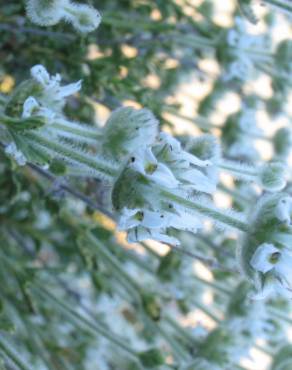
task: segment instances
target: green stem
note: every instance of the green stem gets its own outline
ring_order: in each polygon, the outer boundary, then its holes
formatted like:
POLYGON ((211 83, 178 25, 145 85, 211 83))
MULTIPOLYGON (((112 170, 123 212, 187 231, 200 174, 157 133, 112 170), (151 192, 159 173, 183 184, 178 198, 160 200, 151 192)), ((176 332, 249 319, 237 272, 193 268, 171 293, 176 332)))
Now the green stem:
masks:
POLYGON ((238 191, 234 189, 231 189, 225 185, 221 183, 219 183, 217 187, 217 189, 231 196, 236 200, 245 204, 246 205, 250 205, 251 199, 250 199, 243 195, 238 191))
POLYGON ((249 232, 249 224, 243 221, 225 213, 221 210, 211 206, 198 201, 187 199, 166 189, 161 189, 161 193, 162 197, 166 198, 166 201, 176 203, 180 206, 184 206, 190 210, 192 210, 212 219, 213 220, 227 225, 237 229, 244 232, 249 232))
POLYGON ((216 40, 211 39, 204 37, 196 35, 176 34, 170 35, 170 37, 178 43, 191 47, 197 47, 203 49, 209 48, 214 49, 215 49, 216 45, 216 40))
POLYGON ((97 325, 71 308, 70 306, 65 303, 61 301, 48 291, 44 287, 39 285, 38 283, 34 283, 32 289, 36 291, 36 293, 48 299, 53 303, 55 307, 59 309, 68 316, 68 315, 74 319, 78 322, 83 324, 87 329, 87 331, 96 333, 104 337, 128 353, 133 356, 137 358, 138 356, 136 351, 131 348, 127 345, 125 340, 119 338, 113 333, 112 333, 107 329, 101 327, 97 325))
POLYGON ((194 279, 211 288, 224 294, 225 295, 229 296, 233 293, 231 291, 214 282, 211 282, 203 279, 196 275, 193 275, 194 279))
POLYGON ((196 300, 197 301, 193 301, 193 304, 199 309, 212 319, 217 323, 220 323, 220 318, 218 317, 206 307, 203 303, 199 302, 196 300))
POLYGON ((151 30, 158 30, 162 31, 169 30, 175 30, 175 25, 163 23, 156 21, 148 20, 148 21, 143 18, 138 19, 130 15, 126 18, 120 18, 112 13, 108 12, 102 14, 102 23, 106 25, 114 26, 116 28, 122 28, 131 29, 138 30, 136 29, 151 30))
POLYGON ((229 161, 224 159, 221 159, 218 164, 219 167, 224 170, 232 174, 237 175, 242 177, 255 178, 257 177, 257 173, 256 169, 246 164, 242 165, 236 162, 229 161))
POLYGON ((188 121, 195 124, 197 126, 202 130, 207 131, 205 130, 218 129, 222 129, 222 126, 210 122, 203 117, 197 116, 195 118, 191 118, 184 115, 176 112, 173 108, 167 108, 167 106, 164 110, 172 115, 177 117, 178 118, 188 121))
POLYGON ((142 291, 138 283, 127 273, 122 269, 120 263, 116 258, 103 244, 103 243, 98 240, 92 233, 88 232, 85 235, 85 240, 88 240, 89 244, 93 246, 94 246, 93 251, 96 252, 98 251, 100 255, 104 258, 113 269, 114 272, 118 272, 119 277, 123 279, 127 284, 130 287, 131 291, 138 292, 142 291))
POLYGON ((103 175, 112 179, 116 177, 118 173, 116 166, 110 165, 109 163, 99 159, 97 156, 90 157, 82 153, 67 147, 65 144, 61 144, 52 140, 50 140, 45 137, 33 132, 30 132, 25 135, 32 143, 35 143, 43 147, 48 150, 65 157, 70 161, 75 161, 103 174, 103 175))
POLYGON ((2 350, 6 356, 12 360, 21 370, 32 370, 32 368, 25 363, 20 357, 18 354, 4 338, 3 338, 0 333, 0 350, 2 350))
POLYGON ((186 352, 176 340, 170 335, 165 330, 162 326, 161 324, 157 323, 156 326, 157 330, 160 334, 166 341, 171 347, 173 349, 174 355, 178 360, 187 360, 189 357, 187 353, 186 352))
POLYGON ((291 325, 292 325, 292 319, 289 317, 288 317, 283 313, 277 309, 273 307, 269 307, 268 309, 271 314, 284 321, 285 321, 291 325))
POLYGON ((178 333, 188 344, 193 345, 197 342, 195 338, 186 330, 177 323, 170 315, 167 314, 163 316, 163 319, 175 329, 177 335, 178 333))
POLYGON ((50 125, 51 128, 60 131, 61 136, 63 132, 74 135, 77 139, 78 138, 90 139, 96 142, 101 135, 101 133, 96 129, 94 129, 85 125, 81 125, 83 126, 74 123, 68 122, 56 121, 50 125))

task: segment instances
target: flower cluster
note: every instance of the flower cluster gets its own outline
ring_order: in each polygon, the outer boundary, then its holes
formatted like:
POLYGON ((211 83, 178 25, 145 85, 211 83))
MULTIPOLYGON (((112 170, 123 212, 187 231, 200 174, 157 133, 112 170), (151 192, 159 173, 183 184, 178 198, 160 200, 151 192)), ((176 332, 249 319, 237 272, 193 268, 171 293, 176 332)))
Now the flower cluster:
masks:
POLYGON ((260 36, 255 36, 247 33, 246 21, 239 17, 235 17, 235 24, 234 28, 228 31, 226 35, 226 42, 228 46, 229 60, 224 77, 223 76, 224 81, 229 81, 235 79, 243 82, 249 80, 254 75, 254 62, 265 62, 270 58, 267 55, 267 46, 264 38, 260 36))
POLYGON ((253 297, 264 298, 275 292, 279 292, 283 294, 291 294, 292 285, 291 264, 292 260, 291 247, 291 221, 292 201, 291 197, 281 193, 272 195, 265 195, 259 202, 251 220, 251 229, 249 233, 246 237, 240 252, 240 263, 243 270, 247 277, 253 281, 256 291, 253 297))
POLYGON ((213 164, 209 159, 202 159, 183 150, 179 141, 165 133, 161 133, 151 146, 143 146, 141 141, 139 150, 130 154, 128 162, 119 177, 114 187, 112 196, 114 208, 120 214, 118 226, 123 230, 128 230, 128 237, 130 241, 140 241, 146 239, 154 239, 173 244, 179 244, 178 240, 167 235, 167 229, 172 228, 184 230, 195 231, 203 226, 197 214, 187 211, 183 205, 179 205, 163 197, 163 191, 169 189, 176 194, 186 197, 192 197, 200 193, 211 194, 215 191, 217 179, 205 170, 213 164))

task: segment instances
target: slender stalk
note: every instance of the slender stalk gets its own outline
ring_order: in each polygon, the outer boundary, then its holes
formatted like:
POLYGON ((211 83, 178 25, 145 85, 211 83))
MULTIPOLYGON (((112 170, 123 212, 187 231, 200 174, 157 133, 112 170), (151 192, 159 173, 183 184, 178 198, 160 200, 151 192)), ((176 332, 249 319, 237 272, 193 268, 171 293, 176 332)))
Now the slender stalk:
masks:
MULTIPOLYGON (((114 217, 112 213, 111 213, 106 209, 102 207, 95 202, 94 202, 89 198, 82 193, 79 192, 75 189, 74 189, 65 183, 61 183, 58 185, 61 190, 63 190, 69 194, 85 203, 89 208, 95 210, 104 214, 112 219, 114 219, 114 217)), ((57 180, 57 178, 49 172, 34 164, 30 163, 27 165, 34 171, 54 184, 57 180)))
POLYGON ((285 321, 291 325, 292 325, 292 319, 277 309, 273 307, 269 307, 268 310, 271 314, 275 316, 279 319, 285 321))
POLYGON ((40 28, 30 27, 20 26, 19 24, 13 23, 2 23, 1 21, 0 26, 0 30, 14 33, 18 33, 25 34, 23 33, 32 34, 35 36, 41 36, 58 39, 58 40, 67 42, 68 41, 73 41, 77 39, 77 36, 70 34, 62 32, 50 31, 39 29, 40 28))
POLYGON ((176 34, 168 36, 170 37, 176 42, 179 44, 186 45, 186 46, 198 48, 203 49, 210 49, 215 50, 216 45, 216 41, 208 38, 195 35, 177 34, 176 34))
POLYGON ((176 203, 180 205, 180 206, 184 206, 190 210, 196 211, 201 214, 205 216, 210 218, 216 222, 222 223, 237 229, 244 232, 249 232, 249 225, 245 222, 234 216, 226 214, 221 210, 214 207, 214 208, 207 204, 202 204, 201 202, 184 198, 177 194, 165 189, 161 189, 161 195, 166 198, 167 201, 176 203))
POLYGON ((109 163, 99 159, 97 156, 91 157, 89 156, 71 149, 57 142, 52 141, 43 136, 33 132, 28 132, 30 133, 26 133, 26 138, 30 140, 32 144, 35 143, 46 149, 55 153, 60 154, 66 157, 70 161, 75 161, 88 167, 99 172, 105 176, 111 179, 117 176, 118 172, 116 166, 108 164, 109 163))
POLYGON ((230 161, 223 159, 221 159, 218 164, 219 167, 224 170, 232 174, 252 179, 257 177, 258 173, 258 172, 254 167, 246 165, 246 164, 243 165, 239 163, 230 161))
POLYGON ((85 328, 87 328, 87 331, 93 332, 104 337, 131 355, 137 358, 137 352, 131 348, 126 344, 126 341, 119 337, 115 334, 110 332, 109 330, 97 325, 93 322, 77 312, 68 305, 68 304, 61 301, 46 289, 42 286, 35 282, 32 288, 36 293, 49 300, 53 303, 55 307, 59 309, 68 316, 68 315, 78 322, 84 324, 85 328))
POLYGON ((102 14, 102 23, 106 25, 114 26, 116 28, 136 29, 151 30, 175 30, 176 25, 164 23, 156 21, 148 20, 145 18, 137 18, 129 16, 130 17, 124 18, 118 17, 113 14, 114 13, 106 12, 102 14))
POLYGON ((243 195, 238 191, 235 189, 231 189, 222 183, 219 183, 217 187, 218 190, 220 190, 225 193, 232 196, 235 200, 239 200, 238 201, 243 203, 248 206, 249 204, 250 206, 251 199, 243 195))
POLYGON ((189 355, 186 352, 176 340, 167 332, 165 330, 160 323, 159 323, 155 325, 157 329, 157 330, 160 334, 169 344, 173 350, 174 354, 174 356, 179 360, 183 360, 181 361, 187 360, 189 359, 189 355))
POLYGON ((82 138, 86 140, 91 140, 92 142, 96 142, 101 135, 97 128, 93 128, 87 125, 81 125, 74 123, 59 120, 57 120, 51 124, 49 128, 55 129, 60 135, 64 135, 68 134, 69 135, 77 138, 78 139, 82 138))
POLYGON ((225 295, 230 296, 232 293, 233 292, 229 290, 214 282, 206 281, 208 280, 203 279, 196 275, 193 275, 194 279, 209 287, 210 287, 215 290, 219 292, 224 294, 225 295))
POLYGON ((172 115, 176 117, 190 122, 193 123, 201 129, 205 131, 208 130, 208 131, 212 129, 222 129, 222 126, 210 122, 203 117, 197 116, 194 118, 188 117, 182 114, 178 113, 172 108, 167 108, 167 107, 163 110, 165 111, 172 115))
POLYGON ((170 248, 176 252, 186 255, 187 255, 207 265, 208 267, 217 269, 228 272, 236 272, 236 270, 227 268, 218 263, 217 261, 212 258, 208 257, 195 253, 189 251, 178 246, 167 244, 170 248))
POLYGON ((18 366, 20 370, 33 370, 30 366, 25 363, 18 354, 4 338, 0 332, 0 349, 8 358, 12 360, 12 362, 18 366))
POLYGON ((95 247, 96 249, 99 253, 109 265, 113 268, 113 272, 118 274, 118 278, 123 279, 126 283, 126 285, 130 291, 134 293, 136 296, 136 300, 140 301, 139 293, 141 289, 138 283, 126 272, 122 268, 120 263, 113 254, 109 252, 107 248, 91 233, 87 232, 84 240, 88 240, 89 244, 95 247))
POLYGON ((176 332, 176 334, 179 334, 188 344, 192 345, 196 344, 197 340, 193 337, 191 333, 190 333, 177 323, 175 319, 174 319, 169 315, 167 314, 163 316, 163 318, 169 325, 173 327, 173 328, 176 332))

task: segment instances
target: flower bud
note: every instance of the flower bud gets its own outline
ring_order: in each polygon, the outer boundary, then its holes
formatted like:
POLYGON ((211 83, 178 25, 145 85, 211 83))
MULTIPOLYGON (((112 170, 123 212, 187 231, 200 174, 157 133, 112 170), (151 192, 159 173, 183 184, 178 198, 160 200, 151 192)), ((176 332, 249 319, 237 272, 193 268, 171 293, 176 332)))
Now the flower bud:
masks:
POLYGON ((283 127, 278 130, 277 131, 272 140, 273 142, 275 155, 280 158, 285 160, 288 157, 291 150, 292 144, 292 133, 291 129, 287 127, 283 127))
POLYGON ((281 191, 286 185, 286 179, 287 173, 286 166, 281 163, 273 162, 275 163, 268 163, 262 166, 259 176, 259 180, 260 184, 264 189, 272 192, 281 191))
POLYGON ((66 7, 65 20, 72 24, 75 29, 81 33, 88 33, 94 31, 99 25, 101 21, 101 17, 98 11, 92 7, 87 5, 74 3, 70 3, 70 6, 66 7))
POLYGON ((105 154, 118 159, 125 157, 137 150, 142 146, 144 147, 150 145, 154 142, 158 132, 158 122, 152 113, 152 112, 146 109, 142 109, 138 110, 130 107, 124 107, 116 110, 112 113, 103 129, 103 136, 101 144, 105 154))
POLYGON ((252 298, 262 299, 275 292, 287 294, 292 289, 292 276, 291 272, 292 260, 292 256, 289 250, 292 240, 292 228, 290 224, 291 220, 292 198, 282 194, 267 194, 260 199, 255 210, 250 218, 250 231, 246 236, 240 249, 238 254, 240 266, 242 270, 247 277, 254 285, 257 292, 252 298))
POLYGON ((43 26, 51 26, 57 24, 63 19, 72 24, 73 27, 78 31, 82 33, 87 33, 91 32, 99 26, 101 19, 99 12, 89 5, 75 3, 68 0, 27 0, 27 15, 33 23, 43 26))
POLYGON ((26 8, 27 15, 32 22, 41 26, 51 26, 56 24, 63 18, 65 13, 63 8, 68 4, 68 0, 28 0, 26 8))

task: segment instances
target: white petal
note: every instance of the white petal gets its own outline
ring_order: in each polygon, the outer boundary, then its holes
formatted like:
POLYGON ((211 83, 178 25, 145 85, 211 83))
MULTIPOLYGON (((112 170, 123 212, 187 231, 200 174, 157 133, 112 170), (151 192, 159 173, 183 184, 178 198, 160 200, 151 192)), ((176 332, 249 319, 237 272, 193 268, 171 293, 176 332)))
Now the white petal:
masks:
POLYGON ((153 153, 152 152, 151 148, 148 147, 143 150, 144 160, 146 164, 157 164, 157 160, 153 153))
POLYGON ((179 240, 173 237, 167 235, 161 232, 159 232, 155 230, 156 231, 152 231, 151 234, 152 239, 159 241, 163 243, 164 243, 177 246, 181 244, 180 243, 179 240))
POLYGON ((50 76, 49 74, 43 65, 35 65, 35 66, 31 68, 31 76, 44 87, 49 84, 50 80, 50 76))
POLYGON ((181 158, 187 161, 192 164, 197 166, 204 167, 211 165, 211 162, 208 160, 202 160, 195 156, 187 152, 183 151, 182 150, 181 157, 181 158))
POLYGON ((123 208, 118 223, 118 229, 121 230, 127 230, 134 227, 138 226, 141 222, 137 217, 135 217, 140 210, 138 209, 133 209, 123 208))
POLYGON ((265 273, 269 271, 275 267, 275 263, 272 263, 271 260, 272 255, 280 252, 279 249, 275 248, 273 244, 264 243, 257 248, 250 261, 250 264, 254 269, 263 273, 265 273))
POLYGON ((141 225, 147 228, 159 228, 166 227, 167 225, 167 217, 163 214, 159 212, 150 211, 144 210, 143 213, 143 219, 141 223, 141 225))
POLYGON ((60 87, 60 89, 58 93, 58 98, 62 99, 69 96, 74 94, 80 90, 82 86, 82 82, 80 79, 79 81, 67 85, 62 87, 60 87))
POLYGON ((292 198, 287 196, 280 199, 276 207, 275 208, 275 216, 282 222, 289 224, 291 220, 292 206, 292 198))
POLYGON ((129 167, 140 173, 145 175, 149 166, 153 166, 154 169, 156 167, 158 163, 150 148, 142 148, 137 151, 134 156, 133 155, 134 161, 129 163, 129 167))
POLYGON ((185 171, 180 174, 179 177, 186 181, 190 182, 190 184, 194 189, 207 193, 213 193, 216 189, 216 183, 215 183, 209 178, 200 171, 196 169, 192 169, 185 171))
POLYGON ((283 251, 278 262, 275 267, 275 270, 277 274, 280 278, 286 288, 291 289, 292 289, 292 256, 289 252, 285 251, 283 251))
POLYGON ((159 137, 161 141, 165 142, 164 143, 169 145, 174 152, 177 152, 181 150, 181 145, 179 141, 170 135, 166 133, 162 132, 164 133, 160 133, 159 137))
POLYGON ((175 177, 169 168, 165 165, 161 163, 159 163, 156 170, 150 175, 147 176, 148 178, 157 183, 168 188, 174 188, 178 186, 179 184, 175 177))
POLYGON ((190 231, 195 232, 203 227, 202 223, 197 216, 184 212, 179 212, 178 210, 179 214, 175 214, 169 215, 169 226, 176 228, 176 229, 190 231))
POLYGON ((237 46, 240 36, 236 30, 232 29, 228 31, 227 37, 227 41, 228 45, 235 47, 237 46))
POLYGON ((38 110, 40 107, 39 103, 37 101, 34 97, 31 96, 27 98, 24 103, 23 106, 22 118, 27 118, 31 116, 36 109, 38 110))

